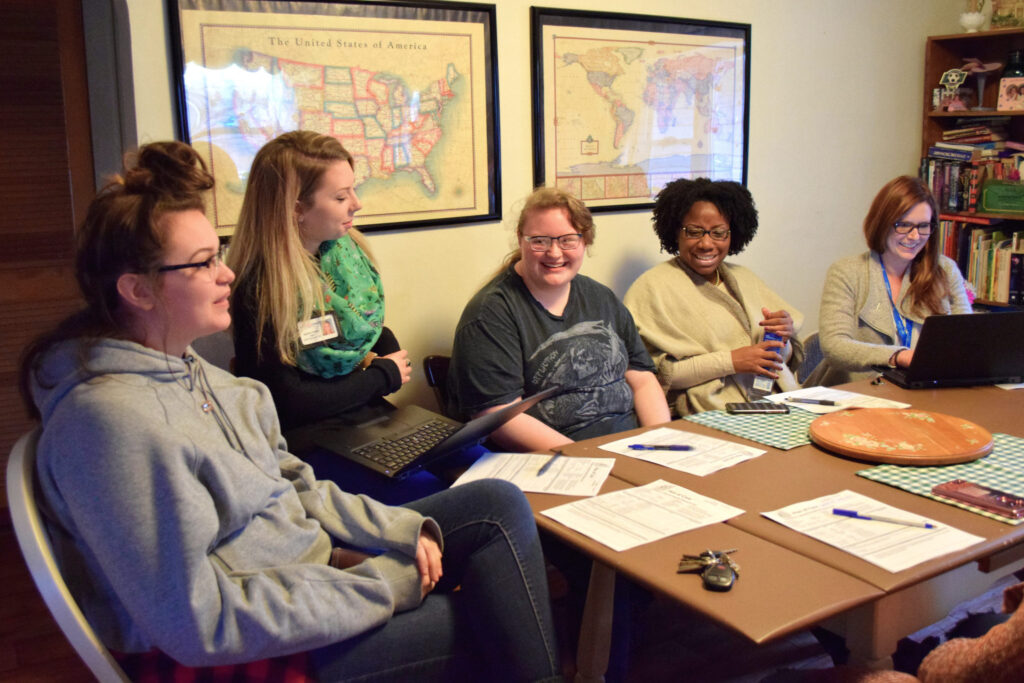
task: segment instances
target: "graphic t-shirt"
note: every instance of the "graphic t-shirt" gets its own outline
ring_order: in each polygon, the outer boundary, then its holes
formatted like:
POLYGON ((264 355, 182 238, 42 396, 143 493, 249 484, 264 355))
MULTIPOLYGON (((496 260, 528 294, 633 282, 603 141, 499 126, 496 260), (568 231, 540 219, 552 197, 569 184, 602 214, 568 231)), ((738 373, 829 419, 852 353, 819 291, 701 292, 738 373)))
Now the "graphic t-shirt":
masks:
POLYGON ((627 369, 654 371, 654 366, 636 330, 632 317, 610 289, 580 274, 572 280, 569 299, 562 316, 553 315, 533 298, 520 276, 510 266, 479 291, 468 304, 457 327, 449 376, 449 392, 455 411, 466 417, 493 406, 504 404, 554 385, 564 390, 527 412, 575 441, 637 427, 632 392, 624 377, 627 369))

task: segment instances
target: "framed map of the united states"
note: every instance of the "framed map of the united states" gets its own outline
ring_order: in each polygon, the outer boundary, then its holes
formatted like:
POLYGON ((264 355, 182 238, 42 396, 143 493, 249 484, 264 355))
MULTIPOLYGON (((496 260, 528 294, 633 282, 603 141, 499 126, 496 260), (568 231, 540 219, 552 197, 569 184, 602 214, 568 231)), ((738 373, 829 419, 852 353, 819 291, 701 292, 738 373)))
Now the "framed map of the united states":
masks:
POLYGON ((337 137, 355 159, 356 186, 364 207, 360 213, 361 230, 422 227, 500 219, 500 195, 494 6, 462 3, 336 2, 246 2, 242 0, 177 0, 170 4, 171 20, 180 36, 176 58, 180 133, 207 161, 217 181, 208 213, 219 234, 230 235, 236 223, 252 159, 262 145, 286 131, 306 129, 337 137))

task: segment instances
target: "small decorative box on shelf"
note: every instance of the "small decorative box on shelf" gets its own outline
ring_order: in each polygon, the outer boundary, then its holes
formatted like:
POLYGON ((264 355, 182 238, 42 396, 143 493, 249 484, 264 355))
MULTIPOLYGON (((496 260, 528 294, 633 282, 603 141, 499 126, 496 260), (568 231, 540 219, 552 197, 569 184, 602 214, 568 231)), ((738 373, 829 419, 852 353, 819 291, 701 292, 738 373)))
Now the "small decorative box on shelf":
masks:
POLYGON ((988 180, 982 185, 981 200, 978 207, 980 212, 997 214, 1024 213, 1024 184, 997 180, 988 180))

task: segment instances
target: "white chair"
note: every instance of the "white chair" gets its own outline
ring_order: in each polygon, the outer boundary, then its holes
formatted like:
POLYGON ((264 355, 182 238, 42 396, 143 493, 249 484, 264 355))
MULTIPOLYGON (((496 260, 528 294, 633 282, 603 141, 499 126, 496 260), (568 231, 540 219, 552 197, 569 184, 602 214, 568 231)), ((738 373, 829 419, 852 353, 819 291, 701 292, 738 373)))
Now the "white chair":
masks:
POLYGON ((130 680, 93 631, 68 590, 55 561, 48 535, 38 512, 34 488, 36 447, 41 431, 38 427, 20 438, 12 449, 7 468, 7 497, 15 533, 22 553, 34 581, 46 604, 65 636, 92 673, 101 683, 130 680))

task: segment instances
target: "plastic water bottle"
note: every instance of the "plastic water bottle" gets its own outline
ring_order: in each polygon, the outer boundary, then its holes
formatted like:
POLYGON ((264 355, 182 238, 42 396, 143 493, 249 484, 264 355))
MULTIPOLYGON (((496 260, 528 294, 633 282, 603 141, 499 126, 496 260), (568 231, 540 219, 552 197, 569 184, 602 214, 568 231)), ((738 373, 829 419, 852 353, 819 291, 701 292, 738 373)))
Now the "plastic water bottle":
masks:
MULTIPOLYGON (((760 399, 771 393, 774 387, 774 379, 761 375, 757 375, 754 379, 751 390, 754 395, 752 398, 756 399, 760 399)), ((768 332, 764 332, 763 341, 783 341, 782 337, 774 333, 768 332)))

